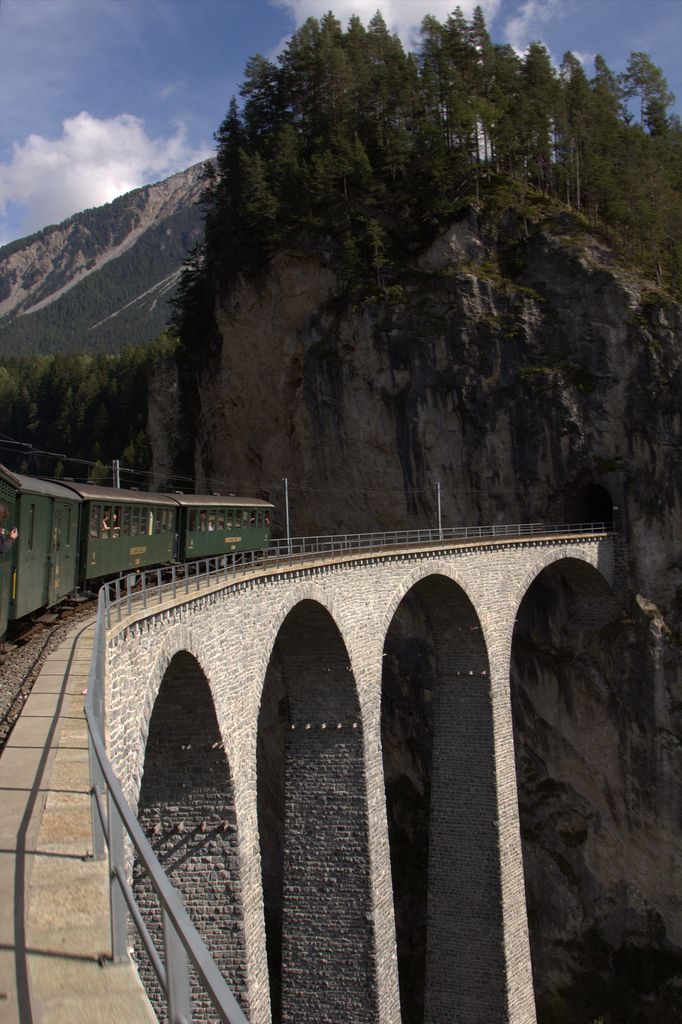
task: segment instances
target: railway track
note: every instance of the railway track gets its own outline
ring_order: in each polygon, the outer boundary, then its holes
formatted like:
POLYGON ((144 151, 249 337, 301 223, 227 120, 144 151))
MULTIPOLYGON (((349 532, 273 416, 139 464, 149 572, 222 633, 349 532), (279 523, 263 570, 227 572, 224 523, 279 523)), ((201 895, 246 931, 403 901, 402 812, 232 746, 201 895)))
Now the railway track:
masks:
POLYGON ((5 653, 0 653, 0 754, 3 749, 30 693, 33 685, 47 656, 59 645, 75 623, 83 619, 93 617, 96 611, 96 598, 89 598, 74 604, 65 603, 55 612, 36 619, 31 618, 12 625, 8 635, 5 653))

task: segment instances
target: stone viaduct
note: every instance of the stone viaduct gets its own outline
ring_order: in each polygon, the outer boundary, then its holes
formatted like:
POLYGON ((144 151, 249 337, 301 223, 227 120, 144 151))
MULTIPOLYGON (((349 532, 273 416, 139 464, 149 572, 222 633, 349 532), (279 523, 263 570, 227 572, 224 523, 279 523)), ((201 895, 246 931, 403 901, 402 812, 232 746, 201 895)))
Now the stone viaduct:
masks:
MULTIPOLYGON (((515 623, 523 599, 540 574, 559 570, 575 615, 598 626, 613 594, 616 540, 607 534, 435 545, 313 564, 221 585, 131 614, 110 627, 107 638, 107 735, 111 764, 167 872, 252 1024, 412 1024, 530 1024, 535 1021, 518 813, 509 676, 515 623), (421 808, 416 813, 396 795, 388 809, 384 774, 389 748, 413 743, 414 700, 399 714, 387 714, 381 687, 387 661, 400 659, 399 634, 407 605, 427 626, 435 686, 421 695, 430 766, 421 808), (396 928, 394 885, 400 850, 392 851, 389 817, 415 833, 422 863, 404 883, 412 902, 396 928), (411 958, 417 962, 399 983, 400 966, 411 958), (386 732, 390 716, 401 723, 397 731, 386 732), (417 1008, 405 1011, 414 988, 417 1008)), ((153 900, 138 880, 138 894, 155 929, 153 900)))

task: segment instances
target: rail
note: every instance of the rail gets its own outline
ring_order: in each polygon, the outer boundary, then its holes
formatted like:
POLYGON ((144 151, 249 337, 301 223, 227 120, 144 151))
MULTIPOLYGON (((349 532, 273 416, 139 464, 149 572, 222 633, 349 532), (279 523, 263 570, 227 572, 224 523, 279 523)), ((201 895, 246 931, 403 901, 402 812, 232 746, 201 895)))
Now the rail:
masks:
POLYGON ((128 961, 128 915, 133 920, 167 1000, 169 1024, 187 1024, 191 1019, 189 961, 193 966, 219 1017, 226 1024, 248 1024, 245 1017, 184 908, 180 897, 166 876, 129 805, 106 755, 104 732, 105 713, 104 700, 106 633, 114 617, 120 622, 124 612, 164 601, 168 596, 190 595, 213 583, 238 579, 259 569, 267 571, 297 566, 312 558, 335 558, 377 553, 381 551, 475 541, 612 533, 612 523, 566 524, 521 524, 307 537, 273 541, 266 550, 223 556, 128 575, 103 587, 100 591, 94 647, 85 706, 89 737, 93 846, 95 858, 109 857, 112 962, 128 961), (158 951, 145 924, 126 876, 126 835, 134 847, 158 897, 163 920, 163 955, 158 951))
POLYGON ((201 984, 208 995, 219 1018, 225 1024, 249 1024, 183 906, 181 898, 166 876, 127 801, 107 757, 104 739, 104 685, 106 622, 106 591, 100 591, 93 655, 85 704, 85 715, 88 727, 91 782, 91 807, 94 857, 103 861, 108 847, 109 863, 112 963, 128 962, 128 914, 134 923, 166 998, 169 1024, 189 1024, 192 1018, 189 961, 193 964, 201 984), (162 917, 163 948, 162 955, 157 949, 142 917, 126 875, 126 836, 130 840, 158 898, 162 917))
POLYGON ((444 528, 440 530, 412 530, 356 534, 328 535, 273 540, 267 549, 212 557, 139 572, 134 571, 104 586, 107 627, 133 612, 133 607, 147 609, 151 602, 158 604, 171 597, 188 596, 214 583, 234 581, 258 570, 265 572, 295 567, 312 558, 328 559, 377 554, 384 551, 448 544, 465 544, 478 541, 609 533, 614 529, 611 523, 596 522, 592 523, 548 525, 538 523, 522 524, 497 524, 486 526, 444 528))

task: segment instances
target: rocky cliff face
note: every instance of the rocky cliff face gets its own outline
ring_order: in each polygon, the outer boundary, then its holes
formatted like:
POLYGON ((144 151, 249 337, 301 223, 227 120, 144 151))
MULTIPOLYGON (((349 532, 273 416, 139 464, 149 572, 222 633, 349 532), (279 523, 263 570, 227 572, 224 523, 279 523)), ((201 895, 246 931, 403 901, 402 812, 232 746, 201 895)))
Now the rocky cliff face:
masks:
POLYGON ((221 343, 201 381, 196 457, 200 490, 227 479, 234 490, 264 491, 277 501, 280 478, 289 478, 293 532, 304 533, 436 525, 435 484, 441 482, 444 525, 600 518, 612 501, 624 531, 624 589, 598 629, 579 626, 560 574, 537 582, 522 609, 515 639, 513 683, 519 784, 535 976, 542 1021, 582 1020, 608 1010, 608 1020, 679 1020, 682 1012, 682 795, 682 685, 680 649, 682 554, 680 406, 682 311, 614 258, 611 251, 568 219, 531 225, 510 216, 487 222, 472 210, 422 256, 409 279, 383 300, 352 310, 337 301, 333 260, 322 252, 282 252, 258 285, 241 280, 215 310, 221 343))
POLYGON ((202 165, 196 165, 163 181, 136 190, 108 204, 75 215, 58 225, 0 248, 0 352, 10 353, 67 349, 120 348, 132 341, 148 340, 164 329, 168 314, 167 300, 174 290, 186 254, 202 232, 202 220, 197 204, 202 188, 202 165))

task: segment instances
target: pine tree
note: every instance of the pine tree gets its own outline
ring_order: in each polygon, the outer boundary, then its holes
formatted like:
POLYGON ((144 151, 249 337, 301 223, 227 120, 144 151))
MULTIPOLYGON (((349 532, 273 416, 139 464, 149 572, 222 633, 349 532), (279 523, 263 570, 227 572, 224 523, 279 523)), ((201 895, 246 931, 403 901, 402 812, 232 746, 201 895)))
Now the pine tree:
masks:
POLYGON ((570 51, 564 55, 560 71, 562 83, 561 147, 560 158, 564 169, 565 191, 565 201, 579 210, 582 208, 582 178, 584 173, 585 157, 588 139, 591 99, 590 86, 581 63, 570 51))
POLYGON ((549 191, 552 183, 552 161, 554 153, 555 129, 558 107, 558 94, 557 81, 548 52, 541 43, 533 42, 529 46, 523 65, 521 100, 518 113, 517 130, 528 179, 540 189, 549 191))
POLYGON ((623 94, 626 98, 639 97, 639 122, 651 135, 663 135, 667 130, 669 123, 668 109, 676 99, 668 89, 668 84, 660 68, 653 63, 646 52, 631 52, 626 69, 619 79, 623 89, 623 94))

